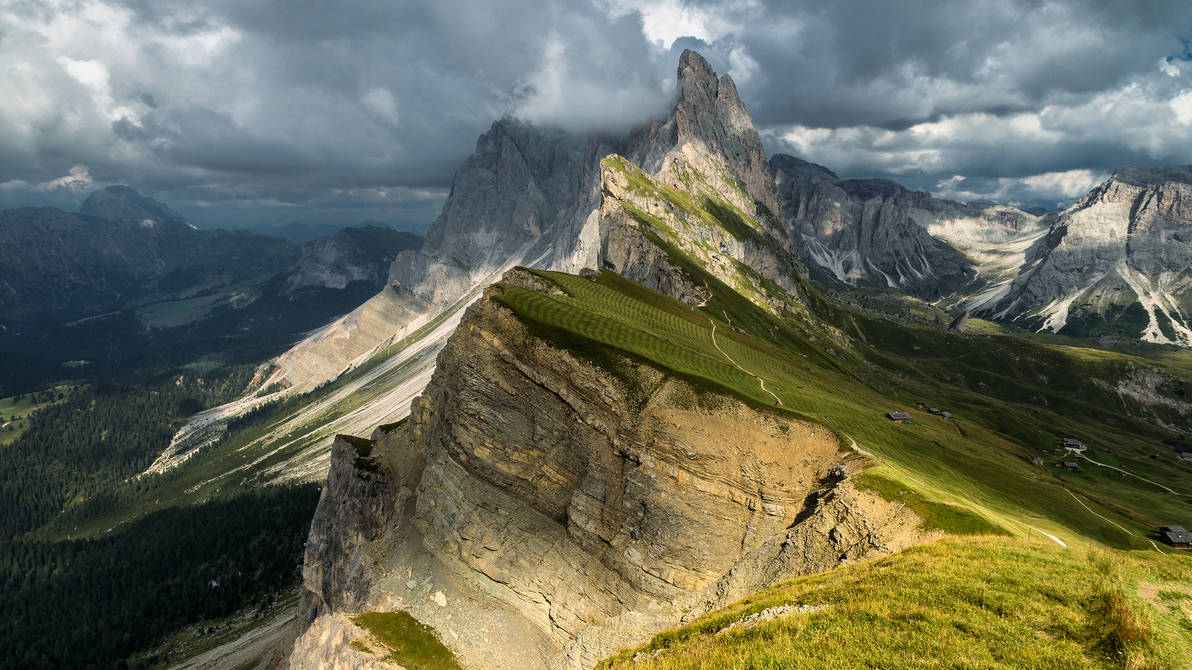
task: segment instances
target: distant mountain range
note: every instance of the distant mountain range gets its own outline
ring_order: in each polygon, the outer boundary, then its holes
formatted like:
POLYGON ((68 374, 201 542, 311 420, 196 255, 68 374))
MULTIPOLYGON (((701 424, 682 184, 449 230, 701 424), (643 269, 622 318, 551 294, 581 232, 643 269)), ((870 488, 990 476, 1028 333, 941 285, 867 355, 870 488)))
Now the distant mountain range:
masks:
POLYGON ((1192 347, 1188 317, 1192 308, 1192 167, 1124 166, 1070 208, 1040 216, 1008 206, 955 203, 908 190, 888 180, 841 180, 825 168, 779 154, 770 161, 783 194, 787 223, 803 237, 802 255, 821 278, 856 286, 888 288, 1033 330, 1044 330, 1077 337, 1111 336, 1192 347))
POLYGON ((293 221, 281 223, 259 223, 222 227, 233 230, 245 230, 282 238, 298 242, 303 242, 322 237, 333 235, 346 228, 373 227, 398 230, 420 236, 425 233, 426 225, 395 224, 383 221, 365 220, 353 224, 313 221, 293 221))
POLYGON ((302 243, 248 231, 200 230, 168 207, 125 186, 113 186, 89 195, 77 214, 54 208, 25 208, 0 211, 0 351, 11 361, 0 386, 49 374, 64 361, 86 360, 99 367, 151 356, 158 341, 166 351, 188 342, 196 348, 187 353, 266 357, 336 315, 347 312, 385 285, 391 260, 401 250, 421 247, 419 236, 373 225, 347 229, 302 243))

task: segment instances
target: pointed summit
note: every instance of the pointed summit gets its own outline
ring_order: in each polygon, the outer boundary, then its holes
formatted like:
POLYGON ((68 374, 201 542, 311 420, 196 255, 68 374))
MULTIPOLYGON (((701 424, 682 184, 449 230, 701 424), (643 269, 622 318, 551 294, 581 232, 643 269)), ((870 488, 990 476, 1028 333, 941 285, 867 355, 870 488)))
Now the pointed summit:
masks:
POLYGON ((687 48, 680 57, 677 72, 677 79, 680 99, 688 98, 697 92, 709 97, 715 97, 718 83, 717 75, 708 62, 697 52, 687 48))
POLYGON ((647 149, 636 162, 648 173, 659 174, 677 154, 684 154, 684 147, 690 145, 701 153, 721 161, 728 176, 739 180, 750 198, 773 213, 780 212, 780 202, 763 146, 748 110, 740 98, 735 84, 729 75, 719 76, 699 53, 686 49, 680 57, 677 72, 677 98, 665 122, 652 128, 647 149))
POLYGON ((103 218, 115 221, 134 221, 148 228, 161 227, 175 229, 193 229, 192 225, 182 216, 163 203, 142 195, 130 187, 122 185, 113 185, 93 193, 85 200, 80 210, 81 214, 103 218))

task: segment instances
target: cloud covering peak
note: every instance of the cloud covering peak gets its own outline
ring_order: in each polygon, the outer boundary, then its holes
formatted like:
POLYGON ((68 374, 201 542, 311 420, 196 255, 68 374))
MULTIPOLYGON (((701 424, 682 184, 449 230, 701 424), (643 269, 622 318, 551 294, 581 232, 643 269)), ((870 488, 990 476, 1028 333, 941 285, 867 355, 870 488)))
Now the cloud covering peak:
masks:
POLYGON ((675 62, 682 48, 698 48, 718 71, 732 75, 771 152, 790 152, 849 176, 885 176, 933 192, 1040 204, 1071 200, 1073 188, 1124 163, 1192 163, 1192 7, 1180 2, 1121 3, 1005 1, 931 2, 793 2, 676 0, 559 2, 316 3, 153 0, 49 0, 0 4, 0 204, 51 204, 74 209, 86 191, 112 183, 129 183, 204 224, 313 219, 430 222, 455 171, 492 120, 508 114, 575 132, 618 131, 662 115, 673 96, 675 62))

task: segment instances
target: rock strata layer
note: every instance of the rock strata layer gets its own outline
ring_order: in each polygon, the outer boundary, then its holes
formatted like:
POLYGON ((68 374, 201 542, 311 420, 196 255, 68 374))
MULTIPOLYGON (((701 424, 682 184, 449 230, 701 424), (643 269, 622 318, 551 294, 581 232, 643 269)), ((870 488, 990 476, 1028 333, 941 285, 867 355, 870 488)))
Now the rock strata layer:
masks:
MULTIPOLYGON (((499 301, 500 285, 473 306, 442 352, 434 378, 402 427, 379 437, 366 459, 345 441, 337 442, 330 476, 308 543, 302 611, 318 632, 335 612, 404 609, 433 628, 468 668, 587 668, 621 647, 774 582, 901 547, 914 538, 917 520, 905 510, 854 489, 848 475, 853 457, 828 431, 713 393, 699 391, 658 369, 611 353, 602 366, 540 338, 499 301)), ((518 270, 505 280, 536 291, 552 291, 553 284, 518 270)))

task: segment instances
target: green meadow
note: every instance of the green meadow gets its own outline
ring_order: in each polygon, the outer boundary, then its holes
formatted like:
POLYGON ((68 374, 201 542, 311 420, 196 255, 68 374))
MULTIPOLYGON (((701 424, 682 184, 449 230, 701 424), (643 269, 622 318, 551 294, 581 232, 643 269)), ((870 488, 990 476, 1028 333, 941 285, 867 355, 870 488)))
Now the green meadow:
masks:
POLYGON ((919 329, 841 310, 825 315, 852 330, 853 338, 830 341, 823 333, 809 332, 798 315, 775 315, 756 306, 721 284, 706 305, 691 307, 605 271, 592 278, 535 270, 564 292, 549 295, 506 284, 497 299, 556 342, 597 363, 608 350, 623 353, 697 381, 715 386, 761 406, 825 425, 847 446, 853 443, 874 456, 874 472, 908 487, 927 500, 965 506, 992 524, 1024 537, 1040 529, 1071 543, 1092 542, 1120 549, 1148 549, 1156 525, 1187 522, 1190 498, 1111 470, 1086 464, 1082 473, 1066 473, 1052 464, 1072 457, 1058 454, 1059 439, 1074 435, 1088 442, 1091 456, 1182 492, 1192 492, 1192 473, 1161 440, 1171 437, 1152 423, 1131 414, 1113 391, 1097 392, 1096 380, 1109 385, 1125 366, 1143 364, 1125 355, 1036 344, 1008 336, 962 335, 919 329), (910 411, 910 424, 895 424, 883 416, 893 410, 910 411), (952 420, 915 408, 917 401, 952 412, 952 420), (866 340, 884 342, 881 350, 864 345, 866 340))

